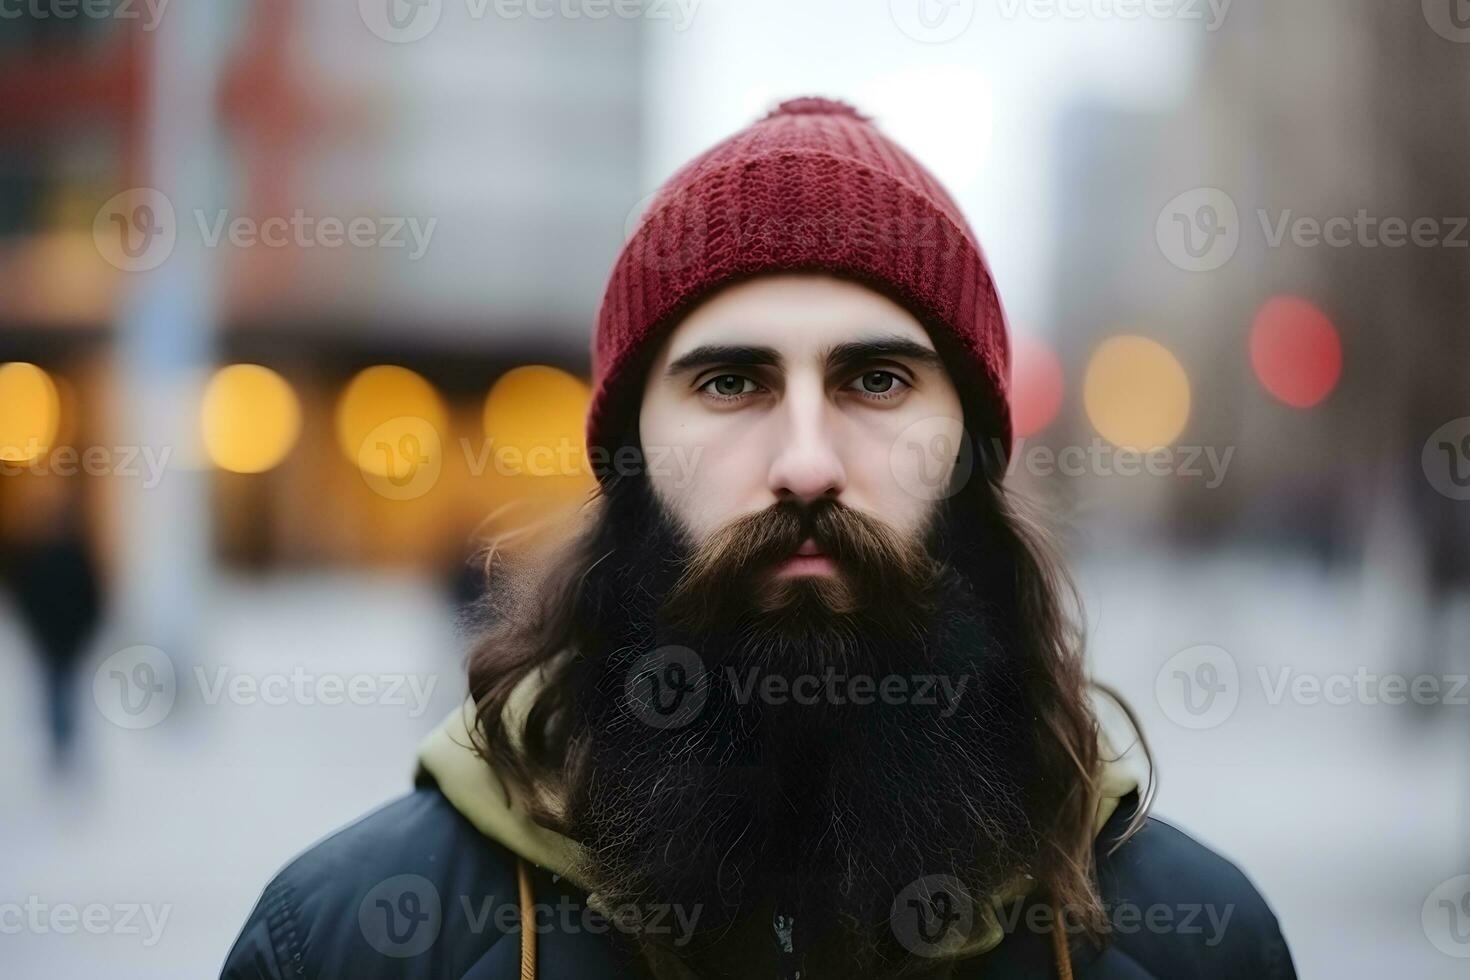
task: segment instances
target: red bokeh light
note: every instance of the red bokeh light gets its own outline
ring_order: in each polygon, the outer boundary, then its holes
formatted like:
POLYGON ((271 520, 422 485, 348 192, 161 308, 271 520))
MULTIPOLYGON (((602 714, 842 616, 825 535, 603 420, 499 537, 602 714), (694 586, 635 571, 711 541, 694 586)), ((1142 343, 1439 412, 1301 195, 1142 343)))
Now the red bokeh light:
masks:
POLYGON ((1025 336, 1014 336, 1012 348, 1011 389, 1010 397, 1014 431, 1017 438, 1025 438, 1041 432, 1055 420, 1063 400, 1064 378, 1060 361, 1047 344, 1025 336))
POLYGON ((1292 296, 1278 296, 1267 301, 1256 315, 1250 334, 1249 347, 1252 367, 1261 384, 1276 398, 1292 407, 1309 408, 1322 402, 1337 385, 1342 369, 1342 348, 1337 329, 1323 311, 1307 300, 1292 296))

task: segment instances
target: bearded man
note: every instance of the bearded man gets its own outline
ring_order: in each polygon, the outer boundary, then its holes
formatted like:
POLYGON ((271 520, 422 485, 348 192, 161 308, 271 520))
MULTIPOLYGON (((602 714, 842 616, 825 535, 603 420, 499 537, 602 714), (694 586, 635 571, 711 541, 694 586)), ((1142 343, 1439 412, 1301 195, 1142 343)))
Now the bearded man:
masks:
POLYGON ((599 318, 587 447, 601 487, 575 537, 548 560, 495 571, 483 637, 469 659, 469 702, 423 744, 416 790, 311 848, 270 883, 229 957, 225 977, 683 978, 1016 977, 1292 978, 1293 965, 1274 916, 1239 870, 1149 813, 1151 766, 1129 711, 1088 683, 1067 573, 1003 482, 1010 442, 1007 329, 994 285, 973 233, 949 195, 925 169, 849 105, 812 97, 791 101, 680 169, 662 190, 616 261, 599 318))

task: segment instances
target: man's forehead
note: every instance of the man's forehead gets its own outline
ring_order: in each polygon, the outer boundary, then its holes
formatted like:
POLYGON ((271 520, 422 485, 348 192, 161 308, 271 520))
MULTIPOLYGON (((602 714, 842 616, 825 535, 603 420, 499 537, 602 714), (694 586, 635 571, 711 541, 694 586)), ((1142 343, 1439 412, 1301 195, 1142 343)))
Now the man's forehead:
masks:
POLYGON ((773 350, 789 361, 823 357, 839 345, 903 338, 931 351, 935 348, 926 331, 911 314, 892 300, 860 285, 824 277, 782 276, 731 287, 693 310, 673 331, 665 344, 663 361, 673 361, 700 347, 725 346, 759 347, 773 350))

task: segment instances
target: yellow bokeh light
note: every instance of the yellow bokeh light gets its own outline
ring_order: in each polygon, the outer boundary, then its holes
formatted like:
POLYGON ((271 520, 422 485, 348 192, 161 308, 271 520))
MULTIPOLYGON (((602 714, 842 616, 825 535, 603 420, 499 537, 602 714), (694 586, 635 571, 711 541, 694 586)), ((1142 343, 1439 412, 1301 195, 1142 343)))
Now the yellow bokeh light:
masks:
POLYGON ((484 429, 498 471, 505 474, 539 477, 584 475, 587 471, 585 441, 583 431, 590 393, 587 385, 575 376, 548 366, 527 366, 510 370, 496 382, 486 400, 483 416, 484 429))
POLYGON ((1087 368, 1084 386, 1084 404, 1089 421, 1099 434, 1117 447, 1142 452, 1167 447, 1183 432, 1191 411, 1191 386, 1184 368, 1169 350, 1154 340, 1140 336, 1117 336, 1106 340, 1094 352, 1087 368))
POLYGON ((525 366, 509 371, 497 381, 486 399, 483 414, 485 440, 480 457, 487 463, 488 496, 495 504, 489 523, 500 547, 531 545, 562 524, 561 517, 584 501, 595 484, 587 459, 584 430, 590 390, 581 379, 549 366, 525 366))
POLYGON ((34 364, 23 362, 11 362, 0 365, 0 460, 12 463, 31 461, 45 454, 53 445, 60 422, 60 402, 56 386, 46 372, 34 364))
POLYGON ((222 469, 238 473, 260 473, 275 467, 295 445, 301 426, 301 411, 297 397, 289 384, 276 372, 257 364, 236 364, 219 369, 207 386, 201 406, 201 431, 206 451, 213 462, 222 469))
POLYGON ((345 455, 367 475, 398 481, 407 474, 436 471, 448 433, 447 410, 438 392, 426 379, 405 367, 381 365, 364 369, 351 380, 338 402, 336 416, 338 442, 345 455))

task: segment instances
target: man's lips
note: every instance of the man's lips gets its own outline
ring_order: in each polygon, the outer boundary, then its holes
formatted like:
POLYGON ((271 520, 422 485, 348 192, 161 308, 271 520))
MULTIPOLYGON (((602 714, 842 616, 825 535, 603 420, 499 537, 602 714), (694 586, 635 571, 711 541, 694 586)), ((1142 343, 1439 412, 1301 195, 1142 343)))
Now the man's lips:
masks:
POLYGON ((824 553, 813 539, 807 538, 798 548, 795 554, 777 566, 776 573, 780 577, 802 575, 826 575, 835 574, 837 567, 835 561, 828 555, 824 553))

